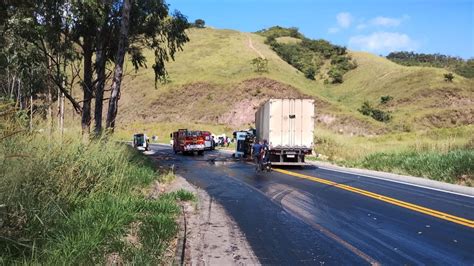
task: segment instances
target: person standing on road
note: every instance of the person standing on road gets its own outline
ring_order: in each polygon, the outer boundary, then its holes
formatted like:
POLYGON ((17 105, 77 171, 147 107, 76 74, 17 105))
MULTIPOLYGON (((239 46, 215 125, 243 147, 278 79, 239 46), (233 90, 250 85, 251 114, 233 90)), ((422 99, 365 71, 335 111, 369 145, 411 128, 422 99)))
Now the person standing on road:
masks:
POLYGON ((256 164, 257 170, 259 166, 260 168, 260 161, 262 149, 263 146, 261 141, 257 142, 255 142, 252 146, 252 157, 254 160, 256 164))

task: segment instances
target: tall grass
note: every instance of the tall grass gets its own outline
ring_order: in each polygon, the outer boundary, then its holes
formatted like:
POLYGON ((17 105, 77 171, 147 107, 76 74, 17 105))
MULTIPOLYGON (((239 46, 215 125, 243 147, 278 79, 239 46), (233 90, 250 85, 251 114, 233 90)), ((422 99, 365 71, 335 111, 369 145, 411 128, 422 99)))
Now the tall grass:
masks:
POLYGON ((183 191, 164 195, 155 200, 143 194, 144 188, 160 177, 147 159, 129 147, 111 142, 99 141, 84 145, 79 135, 59 136, 50 137, 41 133, 23 133, 0 140, 0 213, 0 264, 26 263, 51 264, 104 264, 117 254, 121 263, 132 264, 154 264, 163 262, 165 250, 177 231, 176 218, 180 211, 177 200, 191 200, 192 196, 183 191), (133 227, 137 227, 135 237, 140 244, 136 245, 127 240, 126 236, 132 231, 133 227))
POLYGON ((451 183, 456 183, 471 186, 474 184, 474 150, 470 149, 455 149, 445 153, 433 151, 408 151, 397 153, 375 153, 370 155, 355 163, 356 166, 377 170, 394 172, 401 174, 408 174, 416 176, 427 177, 436 180, 451 183))
POLYGON ((321 154, 320 158, 346 166, 358 167, 404 174, 424 177, 445 182, 461 184, 470 186, 474 185, 474 139, 474 126, 466 126, 449 129, 437 129, 420 132, 400 133, 395 133, 371 137, 351 136, 336 134, 323 129, 317 129, 315 135, 315 149, 317 153, 321 154))

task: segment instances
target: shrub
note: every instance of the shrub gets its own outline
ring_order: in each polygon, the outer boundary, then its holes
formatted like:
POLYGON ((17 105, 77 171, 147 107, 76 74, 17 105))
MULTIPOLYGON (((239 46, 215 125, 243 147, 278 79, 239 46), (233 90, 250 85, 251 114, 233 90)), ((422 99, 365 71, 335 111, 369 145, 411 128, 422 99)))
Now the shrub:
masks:
POLYGON ((454 75, 451 73, 445 73, 444 76, 444 80, 447 82, 452 82, 454 78, 454 75))
POLYGON ((316 71, 315 70, 313 67, 310 67, 306 69, 304 74, 306 78, 311 80, 315 80, 316 71))
POLYGON ((392 117, 391 117, 390 113, 377 109, 373 109, 372 112, 371 117, 378 121, 383 122, 388 122, 390 121, 392 117))
POLYGON ((388 122, 390 121, 392 117, 390 113, 372 107, 371 104, 367 101, 366 100, 358 110, 361 113, 366 116, 369 116, 378 121, 383 122, 388 122))
POLYGON ((364 102, 361 107, 361 108, 358 109, 359 112, 366 116, 370 116, 372 112, 372 107, 368 101, 364 101, 364 102))
POLYGON ((382 96, 380 99, 380 103, 382 104, 386 104, 393 99, 393 97, 389 95, 385 96, 382 96))
POLYGON ((343 74, 341 70, 336 67, 332 67, 328 72, 328 75, 331 79, 331 83, 335 84, 338 83, 343 83, 343 74))
POLYGON ((261 73, 268 72, 268 60, 265 58, 257 57, 252 60, 251 63, 254 67, 255 69, 254 71, 258 73, 261 73))

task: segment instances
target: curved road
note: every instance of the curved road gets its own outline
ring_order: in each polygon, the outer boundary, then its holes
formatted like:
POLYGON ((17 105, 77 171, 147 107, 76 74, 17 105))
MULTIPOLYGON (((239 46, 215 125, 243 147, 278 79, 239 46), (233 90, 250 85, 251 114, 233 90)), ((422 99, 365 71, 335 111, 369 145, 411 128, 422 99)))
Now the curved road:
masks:
POLYGON ((256 173, 252 164, 232 160, 229 154, 216 151, 210 152, 203 156, 190 156, 174 155, 170 147, 162 145, 152 145, 153 153, 162 163, 175 166, 176 171, 193 184, 207 191, 211 197, 220 202, 242 229, 261 264, 389 264, 474 265, 474 198, 377 179, 313 167, 299 168, 287 168, 269 173, 256 173))

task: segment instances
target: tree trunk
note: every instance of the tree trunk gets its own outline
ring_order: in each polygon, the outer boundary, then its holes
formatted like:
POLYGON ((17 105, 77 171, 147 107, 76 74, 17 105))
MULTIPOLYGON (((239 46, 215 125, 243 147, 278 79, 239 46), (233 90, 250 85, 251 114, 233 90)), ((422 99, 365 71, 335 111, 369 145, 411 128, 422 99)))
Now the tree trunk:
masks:
POLYGON ((128 46, 128 40, 129 20, 131 5, 132 0, 124 0, 122 12, 122 17, 120 33, 119 41, 114 70, 113 80, 111 88, 111 94, 109 102, 106 124, 106 127, 109 132, 113 132, 115 127, 115 122, 118 109, 118 103, 120 94, 120 90, 123 73, 123 66, 125 53, 128 46))
POLYGON ((86 140, 88 139, 90 133, 91 113, 91 103, 93 95, 92 86, 92 78, 93 74, 92 65, 92 58, 93 52, 91 40, 90 38, 85 38, 83 47, 84 51, 84 61, 83 84, 83 98, 82 117, 81 122, 83 139, 86 140))
POLYGON ((50 138, 52 133, 53 132, 52 128, 53 126, 52 107, 52 97, 51 88, 51 84, 48 84, 47 101, 48 109, 47 114, 48 132, 50 138))
POLYGON ((23 100, 21 88, 21 78, 20 76, 17 80, 18 97, 19 109, 22 110, 23 108, 23 100))
POLYGON ((30 132, 34 131, 33 130, 33 95, 31 87, 30 89, 30 115, 29 119, 30 117, 29 126, 30 132))
POLYGON ((61 108, 60 97, 61 93, 59 88, 58 86, 57 93, 57 114, 56 112, 57 120, 57 127, 59 131, 60 129, 60 112, 61 108))
MULTIPOLYGON (((65 100, 65 94, 59 88, 58 93, 58 97, 60 102, 59 117, 59 126, 61 138, 62 139, 64 131, 64 120, 65 100)), ((65 91, 67 80, 66 82, 66 77, 62 77, 61 82, 62 80, 62 87, 65 91)), ((66 73, 66 59, 64 62, 63 69, 63 73, 66 73)))
MULTIPOLYGON (((73 121, 75 121, 75 115, 77 111, 76 110, 72 104, 71 112, 72 110, 72 114, 71 116, 73 121)), ((74 96, 73 87, 75 86, 71 85, 70 87, 69 96, 70 94, 73 98, 74 96)), ((81 112, 82 114, 82 109, 81 112)))
POLYGON ((103 103, 104 90, 106 75, 105 77, 106 55, 105 47, 106 45, 106 38, 107 21, 106 19, 100 31, 98 31, 97 38, 96 66, 97 79, 95 91, 96 93, 94 118, 95 120, 95 126, 94 130, 96 136, 100 136, 102 132, 102 125, 103 103))
POLYGON ((61 93, 60 96, 60 120, 59 118, 60 124, 59 122, 60 128, 60 132, 62 138, 64 131, 64 110, 65 98, 64 93, 61 93))

